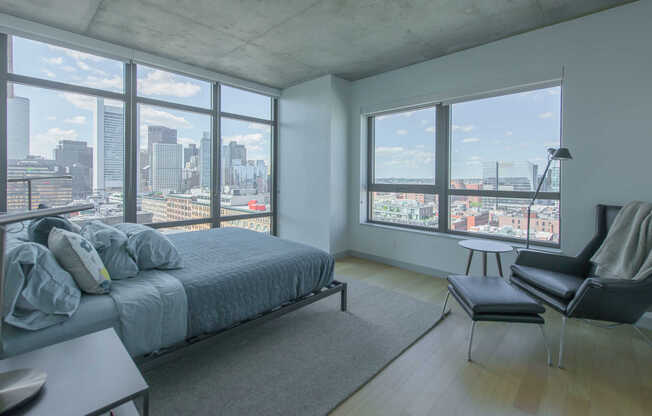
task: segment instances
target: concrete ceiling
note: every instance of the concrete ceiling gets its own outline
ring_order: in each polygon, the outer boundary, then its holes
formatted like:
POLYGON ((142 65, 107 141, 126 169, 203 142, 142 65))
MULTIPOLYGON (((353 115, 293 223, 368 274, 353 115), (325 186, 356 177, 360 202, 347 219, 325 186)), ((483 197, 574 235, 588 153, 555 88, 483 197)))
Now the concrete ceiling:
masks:
POLYGON ((0 0, 0 12, 92 37, 271 86, 281 88, 330 73, 349 80, 354 80, 423 61, 534 29, 627 3, 632 0, 238 0, 0 0))

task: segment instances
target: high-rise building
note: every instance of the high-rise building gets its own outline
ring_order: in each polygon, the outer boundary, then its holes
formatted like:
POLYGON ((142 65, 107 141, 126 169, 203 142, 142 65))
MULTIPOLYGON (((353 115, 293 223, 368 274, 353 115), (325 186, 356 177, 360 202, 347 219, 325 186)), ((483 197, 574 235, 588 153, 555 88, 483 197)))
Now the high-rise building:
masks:
POLYGON ((243 166, 247 164, 246 147, 235 142, 231 142, 227 145, 222 146, 221 163, 221 171, 223 184, 231 186, 236 185, 240 185, 237 181, 234 166, 243 166))
POLYGON ((181 144, 158 143, 154 143, 152 149, 152 153, 151 157, 152 161, 150 168, 152 180, 152 192, 159 192, 163 193, 176 192, 180 192, 182 183, 182 173, 183 151, 181 144))
POLYGON ((211 141, 210 136, 208 132, 204 132, 202 138, 200 142, 200 185, 203 188, 209 189, 211 185, 211 141))
POLYGON ((63 169, 62 174, 72 175, 72 199, 84 199, 90 195, 92 190, 91 185, 93 182, 93 148, 88 146, 86 141, 66 140, 60 140, 58 145, 54 150, 54 159, 57 165, 63 169))
POLYGON ((537 185, 537 166, 527 161, 499 161, 495 162, 483 162, 483 179, 484 189, 498 190, 531 191, 535 189, 537 185))
POLYGON ((187 146, 189 147, 184 148, 184 167, 190 162, 193 156, 198 156, 199 154, 199 149, 198 149, 196 144, 195 143, 191 143, 187 146))
POLYGON ((30 127, 29 122, 30 102, 28 98, 20 97, 16 97, 12 94, 7 97, 7 143, 8 159, 13 160, 22 160, 26 159, 29 153, 29 135, 30 127))
POLYGON ((98 97, 96 111, 94 112, 95 138, 94 142, 96 147, 93 179, 94 177, 93 188, 97 191, 102 192, 114 189, 122 189, 124 173, 124 112, 122 106, 114 106, 105 104, 104 99, 98 97))
POLYGON ((153 185, 153 175, 151 167, 153 160, 153 146, 155 143, 172 144, 177 144, 177 130, 158 125, 150 125, 148 128, 148 153, 149 175, 148 182, 151 188, 153 185))

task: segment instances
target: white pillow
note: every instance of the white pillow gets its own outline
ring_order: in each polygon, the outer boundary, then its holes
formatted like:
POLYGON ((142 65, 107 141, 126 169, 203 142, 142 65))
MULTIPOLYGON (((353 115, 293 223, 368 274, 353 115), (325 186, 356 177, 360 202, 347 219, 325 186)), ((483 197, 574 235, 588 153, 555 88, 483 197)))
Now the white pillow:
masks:
POLYGON ((109 292, 111 280, 109 274, 97 252, 90 242, 78 234, 55 227, 50 232, 48 238, 48 246, 62 267, 72 275, 78 285, 84 292, 94 294, 103 294, 109 292))

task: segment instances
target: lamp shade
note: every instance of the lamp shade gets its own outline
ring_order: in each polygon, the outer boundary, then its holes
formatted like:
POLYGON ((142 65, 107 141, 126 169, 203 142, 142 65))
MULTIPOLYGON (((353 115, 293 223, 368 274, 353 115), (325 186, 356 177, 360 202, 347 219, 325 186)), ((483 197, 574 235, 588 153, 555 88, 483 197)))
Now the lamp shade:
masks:
POLYGON ((571 154, 568 148, 562 147, 555 150, 551 157, 554 160, 568 160, 572 159, 572 158, 571 154))

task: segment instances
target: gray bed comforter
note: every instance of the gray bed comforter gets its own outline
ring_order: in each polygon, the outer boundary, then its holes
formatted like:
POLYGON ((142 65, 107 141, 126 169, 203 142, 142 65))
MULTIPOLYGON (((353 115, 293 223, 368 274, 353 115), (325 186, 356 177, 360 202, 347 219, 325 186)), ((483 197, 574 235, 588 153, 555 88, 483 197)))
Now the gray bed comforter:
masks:
POLYGON ((326 252, 301 244, 247 230, 232 228, 221 228, 197 232, 173 234, 169 237, 183 257, 185 268, 165 271, 181 282, 186 293, 188 308, 188 337, 195 336, 224 329, 240 321, 247 319, 330 284, 333 280, 334 258, 326 252))

